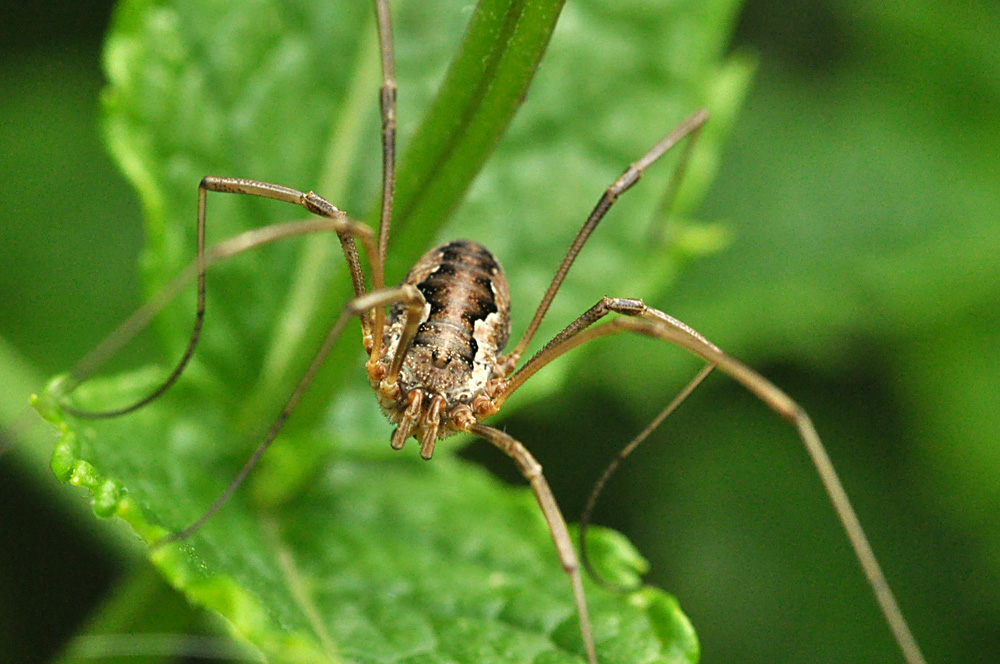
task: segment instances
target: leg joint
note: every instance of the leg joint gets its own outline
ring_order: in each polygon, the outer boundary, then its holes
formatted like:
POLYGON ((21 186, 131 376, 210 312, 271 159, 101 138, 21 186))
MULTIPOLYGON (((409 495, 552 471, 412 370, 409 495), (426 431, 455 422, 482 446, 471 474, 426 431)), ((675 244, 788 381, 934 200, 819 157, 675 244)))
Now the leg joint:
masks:
POLYGON ((632 316, 640 316, 648 309, 641 299, 631 298, 611 298, 605 297, 602 301, 609 310, 620 314, 632 316))
POLYGON ((339 219, 346 217, 345 213, 318 195, 313 192, 308 192, 301 197, 301 204, 310 212, 317 215, 330 218, 339 219))

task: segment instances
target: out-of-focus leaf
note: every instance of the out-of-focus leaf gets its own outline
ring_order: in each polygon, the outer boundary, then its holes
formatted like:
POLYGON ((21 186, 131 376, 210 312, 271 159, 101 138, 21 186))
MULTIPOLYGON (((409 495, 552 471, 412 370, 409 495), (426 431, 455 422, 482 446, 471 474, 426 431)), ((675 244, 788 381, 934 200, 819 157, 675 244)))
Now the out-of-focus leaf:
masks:
POLYGON ((191 607, 183 596, 168 586, 152 566, 144 564, 135 566, 117 585, 104 603, 97 609, 84 627, 52 664, 83 664, 100 660, 103 664, 168 664, 182 657, 213 658, 230 661, 260 661, 260 654, 226 637, 204 634, 205 613, 191 607))

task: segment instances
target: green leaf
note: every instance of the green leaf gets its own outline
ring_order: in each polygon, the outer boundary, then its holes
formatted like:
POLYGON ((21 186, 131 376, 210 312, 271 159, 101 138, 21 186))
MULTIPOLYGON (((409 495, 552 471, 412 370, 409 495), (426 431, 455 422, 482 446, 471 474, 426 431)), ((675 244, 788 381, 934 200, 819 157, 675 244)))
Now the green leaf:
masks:
MULTIPOLYGON (((564 2, 510 2, 506 0, 488 0, 481 3, 466 30, 459 52, 400 167, 401 174, 395 194, 396 217, 395 226, 407 231, 397 236, 396 243, 406 247, 425 247, 433 240, 435 233, 461 201, 471 181, 499 140, 521 102, 547 44, 564 2), (405 177, 411 164, 420 177, 405 177)), ((391 273, 405 274, 416 257, 395 251, 387 269, 391 273)))
MULTIPOLYGON (((162 573, 195 602, 218 611, 273 661, 411 659, 577 661, 583 653, 570 590, 532 495, 451 457, 445 444, 430 465, 390 450, 375 400, 353 388, 367 382, 351 328, 315 387, 244 490, 192 539, 152 554, 162 573)), ((520 102, 560 3, 483 4, 471 18, 475 31, 493 35, 493 46, 471 38, 462 41, 437 102, 430 101, 468 17, 457 2, 394 6, 401 146, 400 229, 389 244, 393 265, 411 262, 438 232, 486 241, 506 264, 515 301, 515 331, 522 329, 569 241, 605 186, 684 116, 707 103, 717 119, 703 135, 679 209, 688 215, 713 172, 722 136, 738 105, 750 69, 741 59, 719 64, 735 11, 733 3, 623 3, 612 12, 594 1, 567 8, 536 81, 507 137, 452 219, 447 217, 520 102), (610 95, 623 101, 615 116, 602 117, 592 99, 610 95), (455 105, 467 109, 455 135, 455 105)), ((378 193, 377 53, 371 9, 363 2, 132 2, 120 6, 107 48, 106 130, 111 149, 138 190, 146 213, 148 245, 144 266, 153 293, 192 259, 196 184, 206 174, 244 176, 316 191, 347 211, 371 210, 378 193)), ((67 421, 44 396, 40 408, 64 433, 52 463, 59 478, 92 491, 97 514, 121 516, 149 543, 190 523, 219 495, 275 415, 316 342, 348 296, 349 288, 334 239, 318 237, 265 248, 210 271, 207 325, 194 362, 167 396, 135 414, 109 421, 67 421)), ((643 240, 671 169, 668 158, 613 210, 571 274, 539 335, 536 346, 605 294, 657 297, 689 250, 684 242, 652 247, 643 240)), ((651 588, 624 598, 587 586, 601 661, 692 661, 698 657, 694 633, 671 597, 651 588)), ((299 216, 301 211, 250 197, 211 195, 208 217, 210 243, 254 227, 299 216)), ((72 397, 81 408, 111 408, 147 391, 164 375, 162 367, 84 383, 72 397)), ((176 357, 189 332, 193 295, 185 293, 156 323, 167 359, 176 357)), ((596 562, 619 578, 635 577, 642 559, 622 537, 607 532, 596 562)), ((562 361, 518 394, 520 405, 556 387, 572 365, 562 361)))
MULTIPOLYGON (((203 530, 182 544, 155 551, 152 559, 172 584, 184 590, 193 601, 222 612, 239 632, 275 661, 324 661, 338 656, 355 662, 424 655, 440 660, 510 661, 515 660, 577 661, 582 651, 575 613, 544 522, 530 492, 505 485, 479 468, 445 455, 427 464, 408 454, 380 454, 384 441, 369 441, 371 452, 353 447, 334 449, 331 462, 293 499, 281 505, 259 505, 250 493, 240 493, 203 530)), ((172 391, 158 406, 115 421, 95 421, 73 430, 54 413, 48 415, 64 431, 52 464, 61 480, 90 489, 95 498, 95 513, 124 519, 149 543, 186 523, 221 492, 232 464, 239 461, 233 447, 211 443, 227 430, 222 408, 204 409, 202 386, 184 386, 172 391), (150 431, 156 432, 155 449, 150 449, 150 431), (198 410, 198 420, 186 415, 198 410)), ((603 662, 695 662, 698 642, 673 599, 651 588, 628 598, 587 586, 595 633, 603 662)), ((94 381, 78 389, 77 398, 90 408, 150 384, 156 373, 94 381)), ((638 555, 624 539, 603 533, 601 558, 635 561, 638 555)))

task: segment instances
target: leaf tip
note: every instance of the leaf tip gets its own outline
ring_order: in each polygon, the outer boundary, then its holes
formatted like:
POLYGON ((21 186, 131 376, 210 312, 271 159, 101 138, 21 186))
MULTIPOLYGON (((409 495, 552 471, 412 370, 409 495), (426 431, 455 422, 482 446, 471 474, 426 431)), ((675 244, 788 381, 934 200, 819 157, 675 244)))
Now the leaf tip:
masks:
POLYGON ((643 576, 649 569, 648 562, 626 536, 610 528, 591 526, 587 532, 587 546, 588 556, 598 577, 615 585, 629 587, 639 585, 643 576))
POLYGON ((631 596, 631 601, 643 608, 649 618, 651 626, 669 654, 677 661, 695 664, 700 660, 700 644, 694 629, 688 618, 682 611, 676 598, 658 588, 646 587, 631 596))

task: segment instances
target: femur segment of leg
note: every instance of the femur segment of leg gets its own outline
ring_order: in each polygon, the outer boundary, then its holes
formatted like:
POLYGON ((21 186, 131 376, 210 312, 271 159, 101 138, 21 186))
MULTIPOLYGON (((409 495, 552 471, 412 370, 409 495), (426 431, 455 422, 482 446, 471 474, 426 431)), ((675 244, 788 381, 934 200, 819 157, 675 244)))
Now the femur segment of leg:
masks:
MULTIPOLYGON (((284 186, 240 178, 227 178, 208 176, 201 181, 200 190, 203 199, 205 190, 226 193, 252 195, 299 205, 315 215, 344 222, 337 232, 348 266, 355 296, 359 297, 367 292, 364 277, 354 239, 360 239, 372 272, 372 290, 381 290, 384 286, 382 263, 371 230, 367 225, 351 221, 344 212, 313 192, 304 193, 284 186)), ((361 317, 366 347, 370 349, 369 338, 378 346, 377 338, 384 323, 384 314, 376 310, 374 323, 368 316, 361 317)), ((204 227, 204 201, 199 206, 200 225, 204 227)))
MULTIPOLYGON (((96 348, 79 362, 61 388, 62 396, 67 395, 91 375, 110 357, 147 325, 194 275, 197 282, 197 299, 194 323, 184 352, 167 377, 149 394, 124 407, 98 411, 80 409, 63 402, 62 407, 71 415, 82 418, 112 418, 133 412, 159 398, 176 382, 192 358, 201 336, 206 310, 206 274, 208 266, 217 261, 284 238, 312 233, 334 231, 340 241, 347 261, 356 295, 364 295, 366 289, 355 242, 360 239, 373 270, 374 288, 381 289, 381 266, 371 230, 367 225, 350 220, 347 215, 321 197, 311 192, 305 193, 279 185, 246 179, 208 176, 199 184, 197 220, 197 246, 195 263, 179 274, 151 300, 138 310, 96 348), (205 250, 207 192, 253 195, 299 205, 325 219, 321 221, 307 221, 276 224, 245 232, 220 243, 209 250, 205 250)), ((373 316, 361 316, 366 349, 375 354, 381 334, 374 333, 384 325, 384 310, 377 308, 373 316)))
POLYGON ((651 217, 649 232, 649 242, 655 246, 662 244, 668 227, 666 223, 677 199, 682 181, 700 134, 705 125, 705 120, 692 127, 666 188, 651 217))
POLYGON ((529 483, 549 528, 562 567, 570 579, 576 605, 581 632, 588 660, 592 664, 596 664, 597 658, 579 566, 565 520, 543 474, 541 466, 523 444, 504 432, 485 425, 476 424, 466 428, 469 432, 487 440, 503 452, 516 463, 523 476, 529 483))
POLYGON ((692 328, 663 312, 645 305, 639 300, 605 297, 561 332, 510 378, 498 397, 500 403, 540 368, 572 349, 593 339, 623 332, 630 332, 665 341, 685 349, 707 361, 707 366, 629 447, 634 447, 674 409, 713 368, 717 368, 738 382, 775 412, 794 425, 815 467, 885 618, 907 661, 911 664, 924 664, 925 660, 910 630, 838 476, 810 419, 803 409, 786 394, 758 373, 727 355, 692 328), (622 316, 596 327, 591 325, 612 312, 622 316))
MULTIPOLYGON (((708 110, 700 109, 692 114, 665 136, 644 155, 630 166, 605 191, 577 234, 557 270, 532 319, 518 343, 508 356, 503 359, 505 366, 513 367, 517 364, 535 334, 574 261, 594 230, 618 198, 638 181, 645 170, 683 139, 689 138, 688 148, 675 170, 664 198, 667 206, 673 199, 673 193, 682 178, 687 161, 686 155, 691 149, 708 117, 708 110)), ((664 208, 660 213, 665 216, 669 210, 664 208)))
POLYGON ((402 285, 405 296, 397 301, 403 306, 402 319, 398 322, 399 336, 398 340, 383 347, 384 357, 371 360, 366 365, 370 383, 379 398, 380 405, 390 421, 397 425, 390 440, 393 449, 400 450, 411 435, 420 440, 420 456, 426 460, 432 459, 437 440, 476 421, 476 416, 471 406, 465 403, 451 403, 442 394, 436 393, 426 385, 403 386, 398 378, 418 330, 427 318, 427 302, 417 286, 408 282, 402 285))
POLYGON ((588 332, 593 324, 612 313, 616 313, 630 317, 642 318, 654 316, 662 323, 721 353, 717 347, 687 325, 676 319, 654 309, 647 307, 640 299, 603 297, 600 301, 565 328, 552 339, 506 381, 504 387, 497 398, 500 404, 540 369, 571 349, 590 339, 593 332, 588 332))
POLYGON ((397 87, 394 76, 394 61, 391 16, 387 0, 375 0, 375 8, 378 26, 378 33, 383 81, 380 90, 380 103, 382 130, 382 158, 383 168, 378 250, 381 266, 384 266, 390 228, 394 195, 395 174, 396 98, 397 87))

